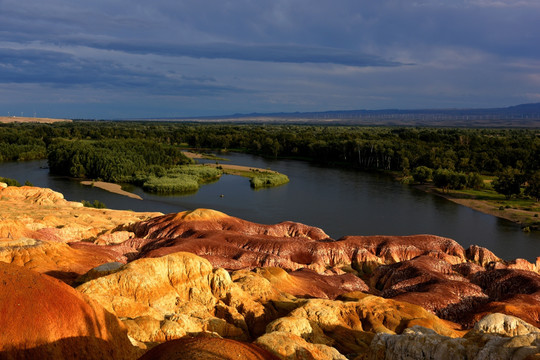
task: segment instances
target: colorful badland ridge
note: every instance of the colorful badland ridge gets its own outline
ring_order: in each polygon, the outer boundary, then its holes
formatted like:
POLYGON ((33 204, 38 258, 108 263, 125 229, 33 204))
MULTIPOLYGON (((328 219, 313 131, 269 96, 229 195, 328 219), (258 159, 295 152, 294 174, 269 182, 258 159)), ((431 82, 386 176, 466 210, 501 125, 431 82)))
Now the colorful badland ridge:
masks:
POLYGON ((81 204, 67 201, 58 192, 34 187, 0 187, 0 314, 0 358, 36 358, 135 359, 139 358, 182 359, 328 359, 540 359, 540 261, 534 264, 524 260, 503 261, 487 249, 474 246, 465 249, 451 239, 430 235, 400 236, 350 236, 332 240, 319 228, 291 222, 263 225, 232 217, 217 211, 202 209, 176 214, 143 213, 85 208, 81 204))

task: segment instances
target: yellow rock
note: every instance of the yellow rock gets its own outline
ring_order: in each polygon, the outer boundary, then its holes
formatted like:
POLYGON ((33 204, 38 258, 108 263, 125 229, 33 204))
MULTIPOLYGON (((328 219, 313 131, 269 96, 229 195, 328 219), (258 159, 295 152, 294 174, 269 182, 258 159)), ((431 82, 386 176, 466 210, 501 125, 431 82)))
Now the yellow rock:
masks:
POLYGON ((107 309, 119 317, 134 320, 127 323, 132 338, 140 342, 159 341, 164 337, 170 338, 171 333, 180 336, 177 330, 172 331, 162 329, 165 323, 170 330, 177 326, 163 321, 168 320, 176 322, 180 319, 191 324, 192 329, 217 333, 221 336, 238 339, 249 339, 249 326, 254 327, 267 323, 264 306, 254 300, 232 281, 228 273, 222 269, 213 269, 208 261, 193 254, 180 252, 157 258, 139 259, 124 266, 114 273, 82 284, 77 289, 100 303, 107 309))
POLYGON ((313 344, 308 342, 301 337, 291 333, 277 331, 261 336, 254 342, 261 347, 278 356, 282 359, 291 360, 302 360, 306 359, 315 360, 347 360, 347 358, 341 354, 334 348, 329 346, 318 344, 313 344))
POLYGON ((203 220, 212 220, 230 217, 226 214, 215 210, 209 209, 204 209, 200 208, 195 210, 180 212, 175 216, 174 220, 194 221, 203 220))

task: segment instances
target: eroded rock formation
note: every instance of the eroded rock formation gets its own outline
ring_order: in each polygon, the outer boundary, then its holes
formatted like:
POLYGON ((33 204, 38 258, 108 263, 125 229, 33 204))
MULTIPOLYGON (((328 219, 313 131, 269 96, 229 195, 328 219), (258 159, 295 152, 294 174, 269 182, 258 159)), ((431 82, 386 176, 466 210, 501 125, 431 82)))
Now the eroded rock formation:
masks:
POLYGON ((0 186, 0 269, 7 280, 0 284, 1 322, 7 326, 0 356, 9 358, 28 354, 42 358, 69 355, 75 345, 93 353, 83 357, 134 359, 151 348, 146 357, 186 356, 196 359, 224 358, 233 352, 255 359, 351 359, 418 358, 531 359, 540 357, 540 288, 539 261, 533 264, 522 259, 503 261, 487 249, 475 246, 465 249, 451 239, 431 235, 399 236, 348 236, 334 241, 316 227, 289 222, 272 225, 256 224, 215 211, 203 209, 167 215, 91 209, 66 201, 59 193, 32 187, 17 188, 0 186), (35 313, 40 311, 47 320, 30 330, 29 325, 42 318, 35 313), (78 288, 73 288, 40 273, 51 275, 78 288), (63 327, 67 315, 74 321, 63 327))

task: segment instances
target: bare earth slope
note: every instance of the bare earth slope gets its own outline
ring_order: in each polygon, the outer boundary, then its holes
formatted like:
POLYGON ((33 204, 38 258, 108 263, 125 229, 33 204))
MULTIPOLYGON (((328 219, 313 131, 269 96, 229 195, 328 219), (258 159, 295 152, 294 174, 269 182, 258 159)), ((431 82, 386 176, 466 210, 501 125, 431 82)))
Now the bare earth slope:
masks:
POLYGON ((25 117, 19 117, 11 116, 7 117, 3 116, 0 116, 0 123, 11 123, 15 122, 28 123, 32 122, 39 123, 44 123, 65 122, 70 122, 73 120, 67 119, 57 119, 47 118, 25 117))

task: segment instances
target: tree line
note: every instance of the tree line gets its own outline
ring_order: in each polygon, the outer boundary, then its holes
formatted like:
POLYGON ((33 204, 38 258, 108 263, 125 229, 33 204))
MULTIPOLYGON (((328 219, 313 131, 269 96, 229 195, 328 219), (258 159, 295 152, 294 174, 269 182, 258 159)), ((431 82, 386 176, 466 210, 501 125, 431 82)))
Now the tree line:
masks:
POLYGON ((531 129, 483 129, 339 126, 222 124, 90 121, 78 121, 70 123, 44 124, 8 124, 0 126, 0 161, 25 160, 44 158, 48 153, 51 171, 73 176, 99 177, 117 182, 129 173, 152 165, 169 166, 180 159, 177 150, 181 147, 235 150, 273 158, 285 157, 309 160, 332 166, 344 166, 367 170, 385 170, 398 171, 408 175, 418 174, 422 168, 431 169, 432 180, 448 188, 473 187, 478 185, 478 174, 497 176, 494 186, 509 173, 515 174, 514 180, 522 185, 534 182, 540 167, 540 131, 531 129))

